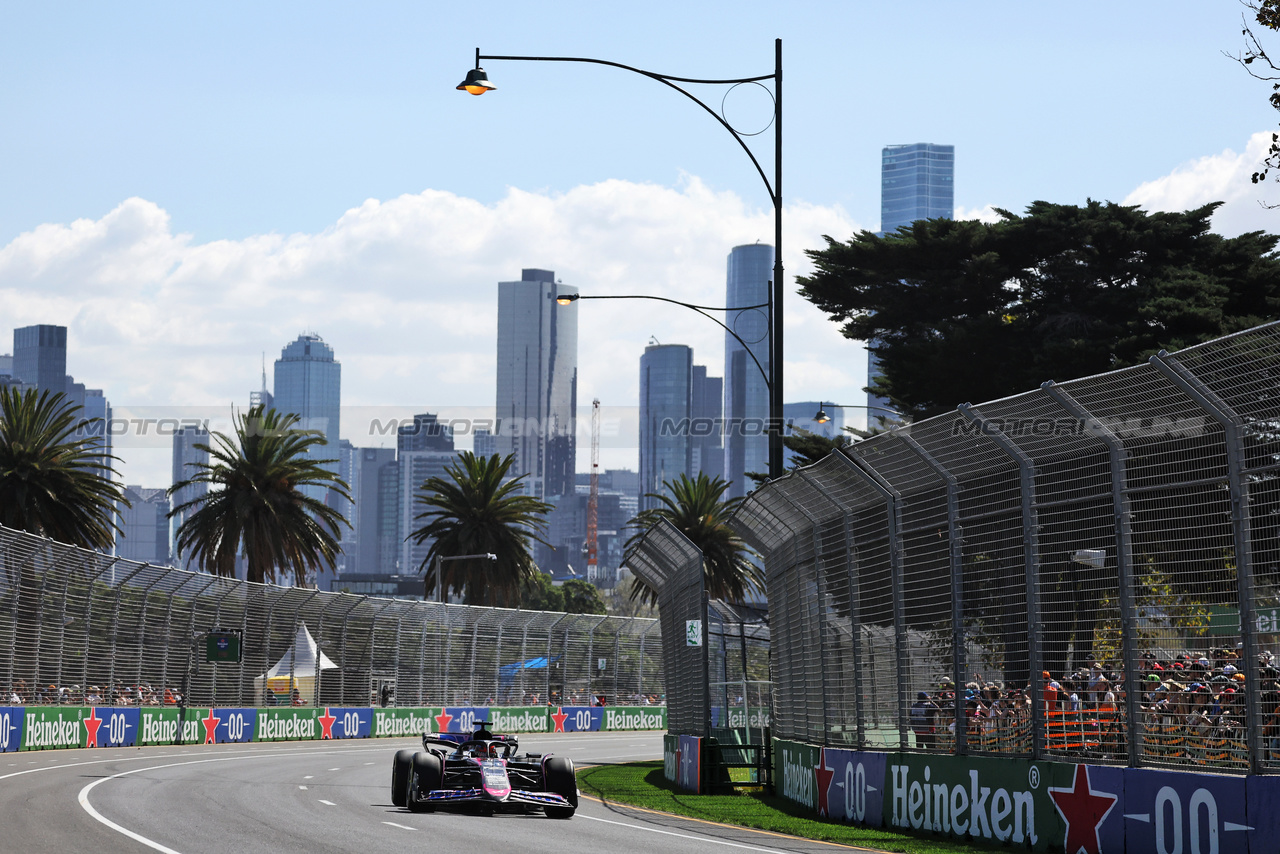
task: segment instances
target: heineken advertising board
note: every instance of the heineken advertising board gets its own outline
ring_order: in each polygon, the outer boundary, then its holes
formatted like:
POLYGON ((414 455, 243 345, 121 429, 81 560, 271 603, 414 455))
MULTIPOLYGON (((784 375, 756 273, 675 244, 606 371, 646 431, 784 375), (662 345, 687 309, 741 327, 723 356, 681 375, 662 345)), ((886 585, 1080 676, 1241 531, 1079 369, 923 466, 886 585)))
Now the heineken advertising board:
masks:
POLYGON ((898 753, 876 753, 817 747, 775 740, 775 777, 782 795, 832 819, 917 833, 1004 844, 1019 849, 1053 852, 1153 851, 1186 854, 1193 852, 1273 852, 1280 833, 1280 778, 1240 777, 1029 760, 898 753))
POLYGON ((22 730, 25 713, 24 707, 12 707, 0 706, 0 753, 17 751, 21 747, 22 730))
POLYGON ((0 753, 57 748, 193 744, 385 737, 417 737, 428 731, 472 732, 476 721, 487 720, 493 733, 516 733, 666 730, 667 721, 665 706, 572 707, 459 707, 439 708, 301 707, 227 708, 159 706, 151 707, 0 706, 0 753))

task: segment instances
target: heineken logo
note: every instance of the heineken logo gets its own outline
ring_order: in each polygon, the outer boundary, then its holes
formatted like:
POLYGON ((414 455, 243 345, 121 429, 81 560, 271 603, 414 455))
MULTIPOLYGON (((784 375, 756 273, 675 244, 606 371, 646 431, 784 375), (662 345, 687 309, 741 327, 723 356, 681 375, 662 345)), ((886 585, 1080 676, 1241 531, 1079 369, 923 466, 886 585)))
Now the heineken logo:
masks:
POLYGON ((258 739, 315 739, 316 722, 314 718, 308 717, 295 717, 279 718, 266 716, 259 719, 258 739))
POLYGON ((389 714, 377 713, 375 717, 375 737, 396 737, 421 734, 427 731, 434 719, 426 717, 418 717, 412 714, 403 717, 395 716, 389 714))
POLYGON ((638 730, 659 729, 663 728, 662 715, 658 713, 651 713, 642 711, 628 712, 605 709, 605 715, 604 728, 610 730, 638 730))
POLYGON ((546 730, 546 716, 544 712, 527 710, 517 714, 506 714, 495 708, 492 713, 494 730, 502 732, 542 732, 546 730))
POLYGON ((932 782, 932 767, 925 765, 922 779, 911 780, 908 765, 890 765, 890 772, 892 808, 891 825, 902 828, 923 829, 960 835, 969 834, 978 838, 1018 844, 1037 842, 1034 799, 1031 791, 1010 790, 1002 787, 993 788, 981 785, 979 770, 970 770, 968 782, 949 786, 944 782, 932 782))
POLYGON ((782 760, 783 796, 811 808, 815 806, 815 775, 814 766, 806 763, 800 752, 784 748, 781 752, 782 760))
POLYGON ((36 749, 52 747, 75 747, 80 745, 81 722, 80 718, 66 719, 59 713, 56 720, 35 719, 34 716, 28 718, 25 731, 24 749, 36 749))

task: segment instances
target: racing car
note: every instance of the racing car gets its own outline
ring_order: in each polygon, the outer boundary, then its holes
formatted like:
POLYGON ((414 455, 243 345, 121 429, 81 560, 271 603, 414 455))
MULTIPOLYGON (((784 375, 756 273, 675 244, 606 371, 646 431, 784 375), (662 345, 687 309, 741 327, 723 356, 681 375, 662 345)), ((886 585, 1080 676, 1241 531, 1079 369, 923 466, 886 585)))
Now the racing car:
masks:
POLYGON ((489 722, 479 721, 473 734, 427 732, 423 737, 423 750, 404 749, 394 755, 391 792, 393 804, 416 812, 429 812, 439 808, 470 810, 486 815, 497 813, 532 813, 540 810, 549 818, 569 819, 577 809, 578 793, 572 760, 566 757, 530 753, 520 754, 516 735, 495 735, 488 730, 489 722))

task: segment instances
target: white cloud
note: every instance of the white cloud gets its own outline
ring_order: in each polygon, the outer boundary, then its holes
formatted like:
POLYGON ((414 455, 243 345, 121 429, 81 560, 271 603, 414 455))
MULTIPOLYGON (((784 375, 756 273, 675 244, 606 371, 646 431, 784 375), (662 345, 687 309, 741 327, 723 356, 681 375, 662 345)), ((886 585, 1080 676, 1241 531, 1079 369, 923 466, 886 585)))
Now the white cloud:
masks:
POLYGON ((1263 205, 1280 203, 1280 187, 1272 181, 1254 185, 1250 176, 1258 170, 1270 144, 1270 131, 1252 134, 1242 154, 1229 149, 1182 164, 1169 174, 1142 184, 1122 201, 1126 204, 1137 204, 1148 210, 1181 211, 1217 201, 1224 203, 1211 220, 1216 232, 1229 236, 1256 230, 1274 232, 1280 229, 1280 210, 1269 210, 1263 205))
POLYGON ((972 209, 961 207, 956 207, 954 215, 954 219, 959 220, 976 220, 985 223, 994 223, 1000 221, 1001 218, 992 205, 988 204, 980 208, 972 209))
MULTIPOLYGON (((68 371, 91 387, 102 387, 116 407, 216 406, 225 409, 258 387, 263 352, 269 364, 304 329, 322 334, 343 363, 343 405, 391 405, 414 411, 493 404, 497 281, 518 279, 523 267, 546 268, 585 293, 662 295, 700 304, 724 305, 726 256, 733 245, 773 239, 772 210, 753 208, 734 194, 715 191, 689 176, 676 188, 611 180, 553 195, 514 189, 492 206, 436 189, 384 201, 372 200, 344 213, 320 234, 257 235, 243 240, 201 243, 175 231, 169 214, 150 200, 130 198, 100 219, 41 225, 0 248, 0 300, 10 327, 47 322, 69 326, 68 371)), ((622 301, 579 304, 579 401, 585 408, 593 396, 608 405, 635 406, 638 392, 638 359, 650 337, 692 345, 696 360, 718 375, 723 361, 723 336, 714 324, 674 305, 622 301)), ((787 398, 860 402, 866 363, 861 349, 806 301, 790 292, 786 302, 787 398)), ((788 279, 811 269, 803 250, 822 246, 821 234, 844 240, 858 228, 842 209, 796 203, 786 209, 785 260, 788 279)), ((167 486, 167 458, 157 451, 132 453, 121 443, 127 481, 167 486)))

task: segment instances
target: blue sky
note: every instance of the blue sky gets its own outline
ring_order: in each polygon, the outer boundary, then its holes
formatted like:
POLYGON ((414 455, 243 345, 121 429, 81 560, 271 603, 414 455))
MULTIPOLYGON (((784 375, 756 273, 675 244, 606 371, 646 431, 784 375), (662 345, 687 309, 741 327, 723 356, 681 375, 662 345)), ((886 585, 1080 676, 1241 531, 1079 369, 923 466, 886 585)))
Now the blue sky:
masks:
MULTIPOLYGON (((1075 203, 1090 197, 1178 208, 1226 197, 1221 230, 1272 229, 1278 216, 1255 203, 1280 192, 1247 185, 1262 132, 1275 126, 1267 89, 1222 54, 1239 50, 1242 6, 1232 0, 1123 3, 927 2, 485 3, 476 10, 456 3, 8 4, 0 10, 0 301, 7 327, 45 321, 71 327, 70 371, 124 407, 228 406, 257 385, 259 365, 305 328, 322 333, 344 363, 344 403, 415 410, 492 405, 494 283, 542 266, 589 293, 655 293, 718 305, 723 299, 725 257, 733 244, 772 240, 770 212, 762 183, 726 132, 679 95, 643 77, 604 67, 546 63, 486 63, 498 91, 477 99, 454 90, 479 46, 484 53, 590 56, 690 78, 748 76, 772 72, 774 38, 783 38, 788 273, 804 273, 802 249, 879 224, 879 155, 884 144, 925 141, 955 144, 958 214, 979 215, 992 206, 1018 210, 1035 199, 1075 203)), ((598 304, 580 312, 581 399, 634 407, 638 358, 650 336, 694 345, 696 358, 719 371, 723 344, 707 321, 639 303, 626 309, 598 304)), ((862 400, 863 356, 795 296, 788 301, 788 399, 862 400)), ((739 88, 725 103, 730 119, 750 128, 768 119, 768 100, 739 88)), ((127 456, 126 479, 163 486, 159 448, 127 456)), ((771 163, 771 134, 763 135, 757 155, 771 163)), ((617 447, 605 464, 627 465, 627 450, 617 447)))

